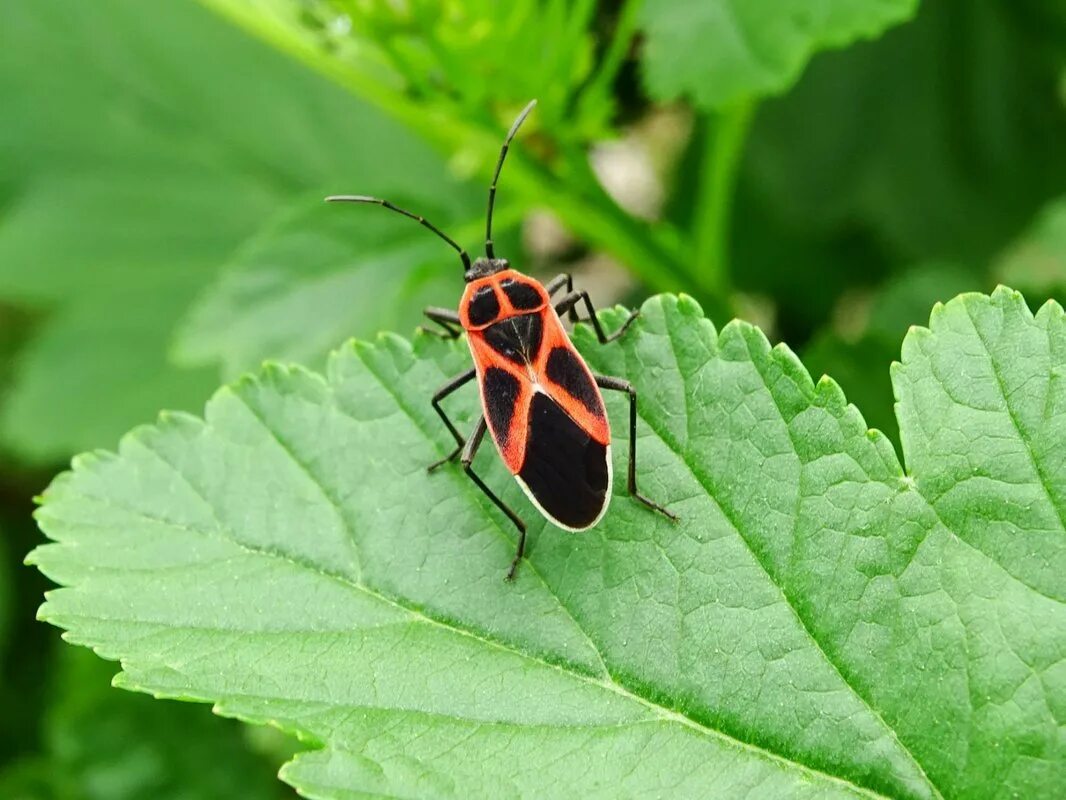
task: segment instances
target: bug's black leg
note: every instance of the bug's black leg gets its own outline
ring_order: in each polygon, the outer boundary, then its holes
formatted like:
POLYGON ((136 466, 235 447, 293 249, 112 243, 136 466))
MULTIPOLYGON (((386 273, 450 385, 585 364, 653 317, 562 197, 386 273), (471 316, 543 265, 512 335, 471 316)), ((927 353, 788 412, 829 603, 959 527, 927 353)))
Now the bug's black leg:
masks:
POLYGON ((629 423, 628 493, 649 508, 662 514, 676 522, 679 518, 667 509, 643 495, 638 491, 636 479, 636 448, 637 392, 627 380, 608 376, 594 375, 594 380, 599 387, 611 390, 626 392, 629 397, 630 418, 629 423))
POLYGON ((461 462, 465 472, 484 494, 512 521, 519 531, 519 537, 515 555, 506 576, 506 580, 512 580, 519 562, 523 556, 526 536, 526 527, 522 519, 491 490, 472 469, 472 462, 482 442, 487 429, 485 418, 481 416, 462 450, 461 462))
MULTIPOLYGON (((544 286, 550 298, 561 289, 565 287, 567 294, 573 293, 573 285, 572 276, 568 273, 561 273, 544 286)), ((568 312, 570 322, 575 323, 580 320, 575 306, 571 306, 568 312)))
POLYGON ((457 339, 462 332, 458 313, 450 310, 434 307, 427 307, 424 311, 424 315, 431 321, 436 323, 445 330, 441 331, 420 325, 418 329, 428 334, 447 339, 457 339))
POLYGON ((550 281, 544 285, 549 296, 553 296, 558 291, 565 286, 568 294, 573 291, 572 276, 568 273, 561 273, 550 281))
POLYGON ((451 379, 434 394, 431 403, 456 441, 458 446, 447 456, 431 464, 427 470, 431 472, 443 464, 453 460, 461 451, 465 443, 463 438, 440 405, 440 401, 473 379, 476 374, 476 369, 471 369, 451 379))
POLYGON ((634 310, 617 331, 609 335, 605 333, 596 315, 595 310, 587 291, 572 291, 554 305, 557 313, 569 312, 574 316, 574 309, 578 302, 583 301, 589 315, 588 321, 592 323, 600 343, 607 343, 615 340, 623 334, 639 315, 639 310, 634 310))

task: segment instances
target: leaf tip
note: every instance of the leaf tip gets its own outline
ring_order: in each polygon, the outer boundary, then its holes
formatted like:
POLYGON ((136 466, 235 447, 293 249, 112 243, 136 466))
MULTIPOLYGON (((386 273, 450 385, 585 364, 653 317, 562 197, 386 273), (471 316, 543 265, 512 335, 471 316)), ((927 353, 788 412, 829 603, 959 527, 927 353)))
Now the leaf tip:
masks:
POLYGON ((677 296, 677 302, 676 306, 679 312, 687 316, 696 317, 701 317, 705 316, 703 308, 695 298, 685 293, 679 293, 677 296))
MULTIPOLYGON (((53 592, 46 592, 45 595, 46 601, 36 608, 35 617, 36 621, 48 623, 52 624, 54 619, 48 598, 53 592)), ((63 637, 65 634, 61 634, 63 637)))
POLYGON ((1057 319, 1062 319, 1065 313, 1061 304, 1054 298, 1049 298, 1038 310, 1035 318, 1042 321, 1048 318, 1057 319))
POLYGON ((844 392, 839 383, 827 374, 822 374, 814 384, 815 399, 824 407, 834 410, 844 409, 848 404, 844 392))
MULTIPOLYGON (((993 301, 1025 301, 1021 292, 1003 284, 997 284, 990 295, 993 301)), ((983 297, 978 293, 971 293, 979 297, 983 297)))
POLYGON ((39 561, 40 555, 38 551, 43 547, 39 545, 28 552, 23 559, 23 565, 26 566, 39 567, 39 561))

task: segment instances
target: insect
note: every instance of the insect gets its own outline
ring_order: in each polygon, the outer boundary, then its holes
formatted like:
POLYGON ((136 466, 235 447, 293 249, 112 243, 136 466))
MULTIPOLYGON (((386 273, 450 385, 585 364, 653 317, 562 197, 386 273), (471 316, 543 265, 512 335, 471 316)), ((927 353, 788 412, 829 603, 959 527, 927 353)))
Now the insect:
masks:
POLYGON ((457 444, 448 455, 427 467, 431 471, 458 458, 470 479, 515 525, 519 533, 515 556, 505 577, 511 581, 525 551, 526 523, 487 486, 471 466, 486 433, 490 432, 501 458, 534 505, 552 524, 570 531, 583 531, 599 523, 608 508, 612 487, 611 433, 600 389, 626 392, 629 399, 629 449, 627 486, 629 494, 645 506, 676 521, 676 516, 638 491, 636 477, 636 391, 626 379, 593 374, 570 341, 559 316, 565 312, 573 323, 579 320, 577 306, 582 304, 601 344, 620 338, 640 313, 634 310, 618 330, 605 334, 587 291, 574 291, 571 276, 565 272, 544 285, 510 267, 509 261, 495 256, 492 234, 492 217, 498 180, 512 139, 537 102, 530 102, 512 124, 500 151, 488 197, 485 254, 472 262, 465 249, 426 219, 379 198, 357 195, 328 196, 327 201, 376 204, 413 219, 437 235, 459 253, 466 285, 457 312, 432 306, 423 313, 442 330, 422 330, 449 339, 466 332, 474 367, 452 378, 433 395, 431 403, 457 444), (441 406, 441 401, 476 378, 479 386, 482 412, 468 438, 464 438, 441 406))

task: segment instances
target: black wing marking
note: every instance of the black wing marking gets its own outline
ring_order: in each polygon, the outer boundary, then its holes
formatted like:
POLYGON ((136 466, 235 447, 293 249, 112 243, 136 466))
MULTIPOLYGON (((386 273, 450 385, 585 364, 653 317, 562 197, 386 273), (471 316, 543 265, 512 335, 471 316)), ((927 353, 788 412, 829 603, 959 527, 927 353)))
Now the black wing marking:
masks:
POLYGON ((603 418, 605 414, 600 394, 590 378, 583 364, 575 352, 569 347, 557 346, 549 353, 545 370, 548 379, 562 388, 572 397, 578 401, 592 414, 603 418))
POLYGON ((544 512, 564 527, 581 530, 590 527, 600 518, 608 502, 611 481, 608 448, 592 439, 547 395, 537 391, 532 398, 525 458, 517 477, 544 512))
POLYGON ((492 286, 483 286, 475 292, 469 303, 467 312, 470 323, 479 326, 489 323, 499 315, 501 309, 497 298, 492 286))
POLYGON ((541 294, 532 286, 523 282, 518 282, 512 279, 504 279, 500 285, 515 310, 527 310, 536 309, 544 304, 541 294))

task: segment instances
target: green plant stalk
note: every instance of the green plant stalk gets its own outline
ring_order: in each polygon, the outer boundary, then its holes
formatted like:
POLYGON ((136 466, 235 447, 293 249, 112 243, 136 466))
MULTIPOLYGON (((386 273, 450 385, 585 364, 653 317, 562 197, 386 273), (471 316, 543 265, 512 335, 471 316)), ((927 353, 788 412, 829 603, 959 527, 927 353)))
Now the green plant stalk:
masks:
MULTIPOLYGON (((686 253, 677 236, 664 227, 654 229, 629 217, 601 190, 587 195, 575 193, 542 165, 514 152, 508 163, 510 182, 520 194, 552 209, 573 233, 620 259, 654 291, 675 291, 681 288, 693 289, 685 263, 686 253)), ((299 60, 380 109, 414 131, 432 145, 447 153, 472 144, 489 151, 498 146, 499 131, 492 127, 472 123, 461 114, 444 112, 440 108, 424 107, 408 99, 399 91, 367 76, 337 59, 325 57, 313 42, 295 35, 276 2, 265 0, 248 3, 235 3, 230 0, 199 0, 204 6, 229 19, 280 50, 299 60)))
POLYGON ((612 38, 596 71, 589 82, 580 90, 579 102, 586 96, 594 95, 598 91, 605 90, 615 79, 623 64, 637 30, 638 13, 640 8, 640 0, 627 0, 618 12, 618 19, 612 38))
POLYGON ((727 297, 730 291, 729 256, 729 239, 733 198, 742 154, 755 106, 753 102, 747 101, 705 119, 704 149, 700 163, 698 194, 692 222, 693 264, 692 277, 703 292, 712 296, 727 297))

